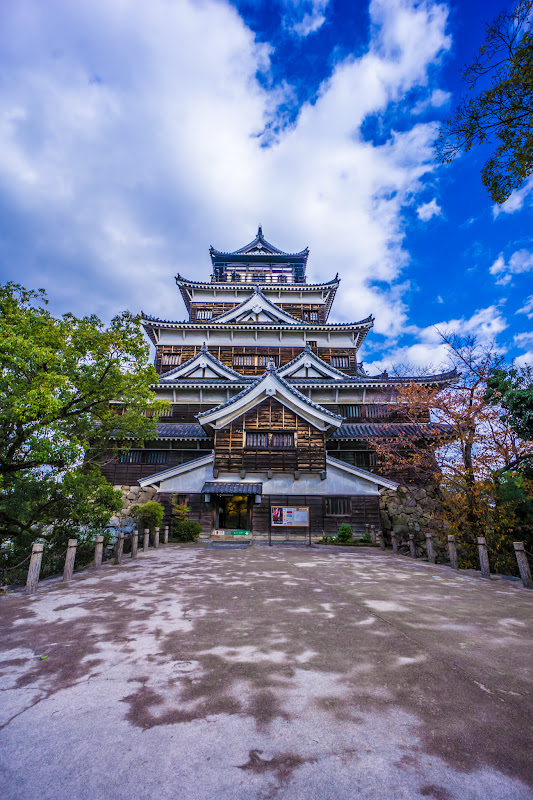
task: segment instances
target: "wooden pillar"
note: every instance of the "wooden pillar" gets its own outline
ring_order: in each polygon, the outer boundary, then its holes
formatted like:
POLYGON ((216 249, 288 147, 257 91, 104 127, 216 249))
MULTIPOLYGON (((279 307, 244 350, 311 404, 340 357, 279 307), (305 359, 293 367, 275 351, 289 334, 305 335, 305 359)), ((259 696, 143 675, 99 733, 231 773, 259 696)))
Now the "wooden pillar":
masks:
POLYGON ((409 533, 409 539, 410 557, 417 559, 416 558, 416 553, 415 534, 413 533, 409 533))
POLYGON ((38 585, 44 546, 42 543, 34 543, 32 547, 32 552, 28 571, 25 594, 29 594, 36 593, 38 585))
POLYGON ((481 574, 483 578, 490 578, 490 568, 488 556, 488 551, 485 537, 477 537, 480 564, 481 570, 481 574))
POLYGON ((154 546, 155 548, 159 548, 160 540, 160 529, 159 527, 155 527, 154 536, 154 546))
POLYGON ((102 566, 104 535, 97 535, 95 539, 95 545, 94 568, 95 571, 99 570, 102 566))
POLYGON ((168 544, 169 536, 169 527, 168 525, 164 527, 164 533, 163 544, 166 545, 168 544))
POLYGON ((371 524, 370 529, 371 543, 374 545, 378 544, 377 543, 375 526, 371 524))
POLYGON ((68 583, 72 580, 77 545, 77 539, 69 539, 67 549, 64 568, 63 577, 63 582, 68 583))
POLYGON ((398 534, 392 530, 391 535, 392 547, 393 551, 393 555, 398 555, 399 552, 398 547, 398 534))
POLYGON ((132 533, 132 539, 131 558, 133 559, 137 557, 138 549, 138 538, 139 534, 137 529, 135 529, 132 533))
POLYGON ((514 548, 521 579, 524 587, 529 589, 533 589, 533 582, 531 572, 528 561, 524 542, 514 542, 514 548))
POLYGON ((433 547, 433 537, 431 533, 425 533, 426 544, 427 552, 427 557, 428 563, 435 564, 435 559, 433 547))
POLYGON ((143 551, 147 553, 149 546, 149 529, 145 528, 147 529, 144 529, 143 542, 143 551))
POLYGON ((455 535, 448 535, 448 548, 450 563, 451 568, 456 570, 459 568, 458 563, 457 551, 456 546, 455 539, 455 535))
POLYGON ((121 564, 123 555, 124 541, 124 531, 119 531, 117 535, 117 539, 115 547, 115 564, 121 564))

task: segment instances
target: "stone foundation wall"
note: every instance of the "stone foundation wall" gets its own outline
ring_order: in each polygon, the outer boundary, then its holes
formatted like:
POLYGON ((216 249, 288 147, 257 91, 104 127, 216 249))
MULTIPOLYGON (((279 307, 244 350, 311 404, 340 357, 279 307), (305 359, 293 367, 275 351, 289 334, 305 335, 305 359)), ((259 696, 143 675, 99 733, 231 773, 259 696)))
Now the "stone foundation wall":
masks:
POLYGON ((409 542, 409 534, 414 533, 418 550, 423 555, 427 553, 425 534, 430 532, 433 536, 433 543, 437 558, 441 561, 447 561, 446 540, 447 528, 443 512, 434 487, 429 486, 423 487, 415 486, 401 486, 396 490, 384 490, 381 495, 380 502, 380 511, 382 527, 386 539, 390 544, 390 537, 391 531, 397 533, 400 547, 408 548, 409 542))
POLYGON ((114 488, 121 491, 123 495, 123 508, 121 514, 122 518, 129 518, 129 513, 132 506, 142 504, 152 500, 159 501, 159 496, 157 490, 153 487, 149 487, 143 488, 137 485, 130 486, 126 485, 115 485, 114 488))

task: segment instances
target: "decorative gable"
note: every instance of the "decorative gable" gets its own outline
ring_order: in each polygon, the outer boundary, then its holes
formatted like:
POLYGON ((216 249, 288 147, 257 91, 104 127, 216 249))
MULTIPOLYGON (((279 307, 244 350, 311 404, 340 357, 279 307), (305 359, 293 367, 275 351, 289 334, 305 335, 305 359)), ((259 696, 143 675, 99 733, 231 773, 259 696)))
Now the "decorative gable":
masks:
POLYGON ((279 369, 277 374, 285 378, 321 378, 346 381, 347 375, 326 363, 315 354, 307 344, 303 351, 294 359, 279 369))
POLYGON ((284 311, 266 297, 260 290, 257 290, 244 301, 229 311, 215 318, 212 323, 253 323, 288 324, 299 325, 306 324, 299 319, 284 311))
POLYGON ((199 353, 182 365, 164 374, 159 379, 160 383, 174 383, 184 379, 214 379, 232 381, 243 381, 243 376, 229 367, 226 366, 211 354, 204 343, 199 353))
POLYGON ((217 430, 222 428, 269 398, 275 398, 279 403, 295 412, 298 416, 308 422, 320 431, 329 431, 339 426, 342 422, 343 418, 331 412, 308 398, 289 385, 285 380, 276 373, 274 364, 271 360, 267 371, 260 379, 228 401, 215 408, 197 415, 198 420, 202 426, 217 430))

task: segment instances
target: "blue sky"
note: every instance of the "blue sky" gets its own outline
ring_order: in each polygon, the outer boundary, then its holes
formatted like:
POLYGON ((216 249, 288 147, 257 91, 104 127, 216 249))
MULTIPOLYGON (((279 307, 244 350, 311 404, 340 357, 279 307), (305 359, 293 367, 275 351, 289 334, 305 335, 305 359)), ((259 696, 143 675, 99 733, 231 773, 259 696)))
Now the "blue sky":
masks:
POLYGON ((435 327, 477 334, 483 342, 496 337, 501 350, 520 364, 533 363, 533 180, 496 209, 482 186, 479 171, 486 153, 473 152, 444 167, 436 164, 432 147, 438 126, 463 91, 459 72, 484 39, 484 23, 505 7, 500 3, 448 3, 374 0, 370 3, 329 0, 237 0, 233 3, 210 0, 46 0, 0 1, 0 259, 2 279, 47 289, 53 312, 96 313, 105 319, 126 307, 180 320, 186 315, 173 280, 175 273, 206 280, 210 270, 208 246, 232 250, 252 239, 260 222, 268 240, 289 252, 310 246, 309 280, 330 280, 338 271, 343 281, 334 307, 334 320, 356 320, 374 313, 377 323, 364 348, 363 359, 377 369, 396 363, 441 366, 445 357, 435 327))

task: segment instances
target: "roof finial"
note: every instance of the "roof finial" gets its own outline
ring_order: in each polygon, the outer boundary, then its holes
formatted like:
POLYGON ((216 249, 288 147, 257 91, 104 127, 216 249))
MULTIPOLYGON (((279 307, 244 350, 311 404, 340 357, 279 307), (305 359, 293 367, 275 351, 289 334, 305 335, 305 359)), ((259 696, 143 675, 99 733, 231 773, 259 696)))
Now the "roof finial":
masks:
POLYGON ((276 366, 274 361, 270 356, 267 366, 267 371, 274 372, 272 371, 276 371, 276 366))
POLYGON ((306 342, 304 349, 304 351, 313 353, 312 352, 311 347, 310 348, 309 342, 306 342))
POLYGON ((204 341, 201 347, 201 352, 205 352, 204 353, 208 351, 208 349, 206 345, 205 341, 204 341))
POLYGON ((257 236, 259 237, 263 237, 262 226, 263 225, 259 224, 258 229, 257 236))

